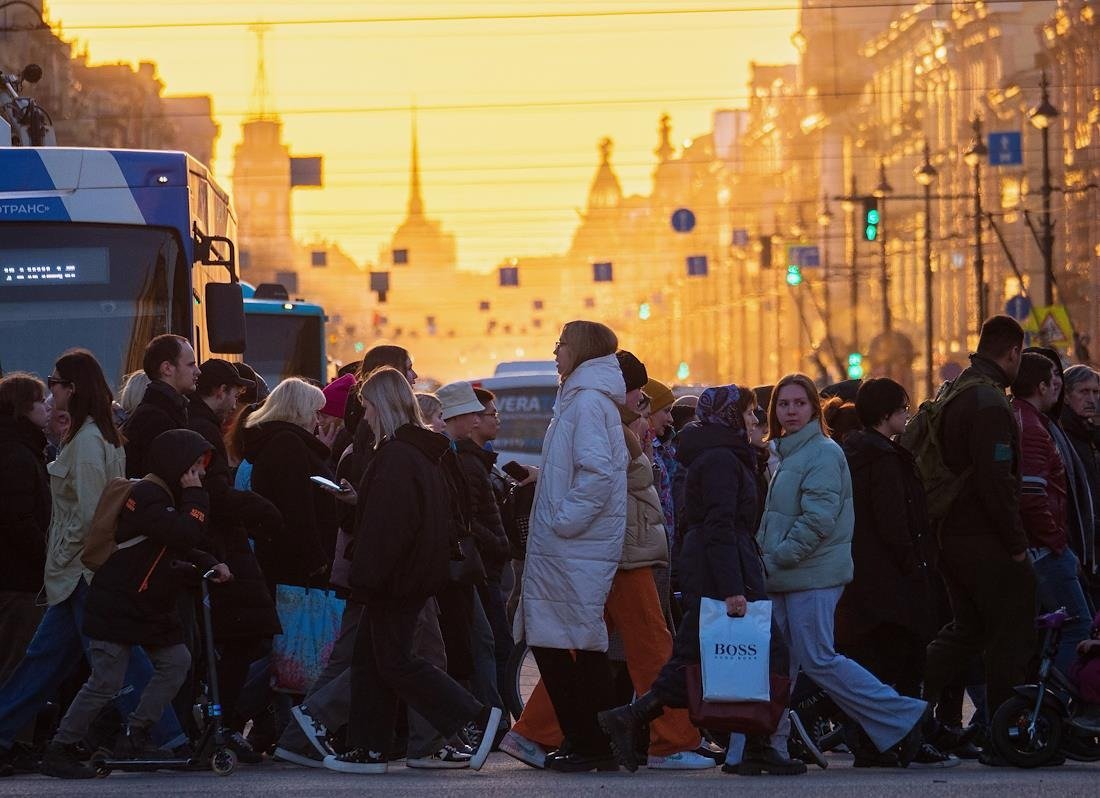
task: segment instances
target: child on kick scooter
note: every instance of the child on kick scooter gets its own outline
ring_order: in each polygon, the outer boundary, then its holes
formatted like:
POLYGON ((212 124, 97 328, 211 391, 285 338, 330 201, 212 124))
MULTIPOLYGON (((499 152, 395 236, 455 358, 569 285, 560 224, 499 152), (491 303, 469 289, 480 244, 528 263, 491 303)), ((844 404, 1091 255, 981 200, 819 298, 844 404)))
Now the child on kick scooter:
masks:
POLYGON ((113 746, 115 759, 166 759, 168 754, 155 748, 148 733, 185 680, 191 661, 177 607, 177 598, 195 580, 193 564, 200 574, 213 570, 212 582, 226 582, 233 578, 229 568, 198 548, 203 544, 209 500, 202 483, 212 446, 197 433, 187 430, 171 430, 160 435, 151 443, 147 458, 151 473, 133 485, 120 510, 115 537, 117 548, 96 572, 88 593, 83 630, 90 640, 87 651, 91 674, 68 709, 41 763, 41 773, 61 778, 93 778, 96 770, 82 762, 77 744, 84 739, 93 720, 121 688, 133 646, 142 646, 156 668, 125 730, 113 746))

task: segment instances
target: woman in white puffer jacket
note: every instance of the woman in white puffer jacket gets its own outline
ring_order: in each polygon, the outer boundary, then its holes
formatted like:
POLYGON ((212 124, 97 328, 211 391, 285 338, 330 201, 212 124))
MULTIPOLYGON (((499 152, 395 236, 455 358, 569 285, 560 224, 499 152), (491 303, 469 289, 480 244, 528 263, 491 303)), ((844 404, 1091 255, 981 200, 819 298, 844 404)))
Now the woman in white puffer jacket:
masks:
POLYGON ((625 383, 615 354, 618 339, 610 329, 596 322, 574 321, 564 326, 555 353, 561 383, 553 417, 544 441, 539 477, 530 523, 519 623, 533 652, 566 739, 559 756, 548 757, 547 768, 576 771, 615 768, 608 744, 596 721, 597 713, 615 704, 607 653, 608 640, 603 609, 623 553, 627 507, 627 452, 617 405, 625 402, 625 383))

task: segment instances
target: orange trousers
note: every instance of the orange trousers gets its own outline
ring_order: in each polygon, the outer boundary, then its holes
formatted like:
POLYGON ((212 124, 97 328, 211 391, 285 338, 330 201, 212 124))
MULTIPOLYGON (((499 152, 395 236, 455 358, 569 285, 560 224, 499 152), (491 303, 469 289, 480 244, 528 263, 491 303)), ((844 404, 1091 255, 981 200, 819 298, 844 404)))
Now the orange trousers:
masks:
MULTIPOLYGON (((637 694, 641 695, 648 691, 672 652, 672 639, 665 622, 651 569, 618 570, 605 606, 605 618, 610 632, 618 630, 624 646, 629 674, 637 694)), ((554 750, 562 744, 563 736, 548 694, 540 680, 513 728, 516 733, 539 744, 548 750, 554 750)), ((700 732, 691 724, 686 710, 666 708, 662 715, 651 722, 650 756, 667 756, 678 752, 694 750, 700 743, 700 732)))

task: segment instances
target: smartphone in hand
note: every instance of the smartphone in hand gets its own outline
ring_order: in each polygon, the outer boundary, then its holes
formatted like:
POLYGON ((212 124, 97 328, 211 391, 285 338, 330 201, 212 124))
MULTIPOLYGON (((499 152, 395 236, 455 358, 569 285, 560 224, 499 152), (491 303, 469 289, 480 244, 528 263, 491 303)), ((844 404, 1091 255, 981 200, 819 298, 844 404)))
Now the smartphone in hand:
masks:
POLYGON ((516 461, 512 460, 502 466, 502 471, 509 476, 516 480, 521 482, 529 478, 529 473, 527 469, 516 461))
POLYGON ((310 480, 323 489, 333 493, 342 493, 346 491, 342 486, 323 476, 311 476, 310 480))

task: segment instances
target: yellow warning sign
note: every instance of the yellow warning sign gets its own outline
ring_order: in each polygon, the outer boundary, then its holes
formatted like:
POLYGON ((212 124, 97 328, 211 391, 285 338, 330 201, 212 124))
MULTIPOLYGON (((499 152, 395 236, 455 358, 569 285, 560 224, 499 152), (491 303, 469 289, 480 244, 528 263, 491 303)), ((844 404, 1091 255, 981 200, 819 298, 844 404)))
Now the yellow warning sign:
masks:
POLYGON ((1072 327, 1064 305, 1051 305, 1053 306, 1036 307, 1022 326, 1024 331, 1037 336, 1043 345, 1066 345, 1072 341, 1072 327))

